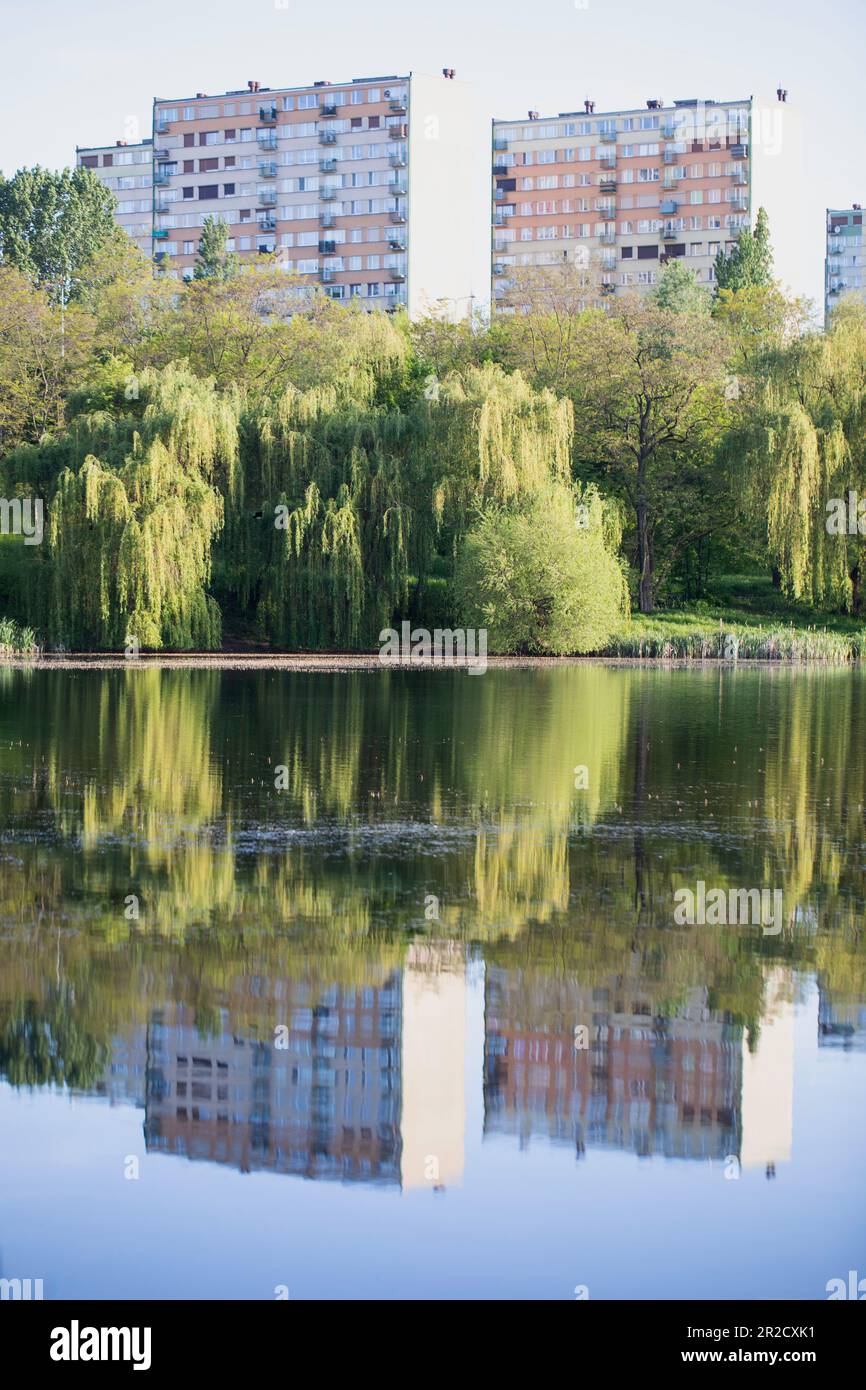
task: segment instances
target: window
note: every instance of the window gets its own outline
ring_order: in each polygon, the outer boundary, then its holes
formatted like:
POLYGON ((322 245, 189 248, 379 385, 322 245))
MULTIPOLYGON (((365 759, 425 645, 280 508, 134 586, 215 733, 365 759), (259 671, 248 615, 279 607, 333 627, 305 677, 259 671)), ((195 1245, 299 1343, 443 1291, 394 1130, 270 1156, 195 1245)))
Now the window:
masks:
POLYGON ((223 196, 229 197, 235 195, 235 191, 236 185, 233 183, 226 183, 223 187, 223 196))
POLYGON ((192 147, 195 143, 195 137, 194 133, 184 133, 183 140, 184 147, 192 147))
POLYGON ((193 199, 195 196, 195 188, 192 186, 184 186, 182 189, 182 194, 184 199, 193 199))
POLYGON ((199 200, 211 200, 218 198, 218 185, 200 185, 198 192, 199 200))
POLYGON ((195 242, 191 240, 183 241, 182 246, 183 254, 188 255, 194 254, 195 250, 195 242))
POLYGON ((207 158, 199 160, 199 172, 209 172, 217 170, 219 166, 219 159, 214 157, 212 158, 207 158))
POLYGON ((633 247, 629 246, 621 247, 621 259, 633 259, 633 247))
POLYGON ((81 166, 87 168, 94 168, 98 167, 98 156, 82 156, 80 160, 81 166))
POLYGON ((298 98, 298 110, 310 109, 317 106, 319 102, 318 94, 314 93, 302 93, 298 98))

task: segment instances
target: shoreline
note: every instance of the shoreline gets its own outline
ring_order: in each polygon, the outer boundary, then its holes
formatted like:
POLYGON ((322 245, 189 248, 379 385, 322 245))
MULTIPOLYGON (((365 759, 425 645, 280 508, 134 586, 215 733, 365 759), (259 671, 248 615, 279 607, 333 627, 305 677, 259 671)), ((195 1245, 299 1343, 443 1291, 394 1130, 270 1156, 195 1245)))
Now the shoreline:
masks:
MULTIPOLYGON (((102 670, 136 668, 165 669, 278 670, 349 673, 353 671, 468 670, 472 667, 477 676, 485 673, 477 670, 477 661, 470 658, 437 661, 431 658, 381 662, 377 653, 155 653, 128 658, 121 654, 84 652, 74 654, 0 655, 0 668, 55 670, 102 670)), ((556 666, 600 665, 628 668, 721 668, 754 667, 775 669, 856 668, 860 662, 816 658, 756 657, 729 659, 718 656, 673 657, 612 655, 538 656, 490 656, 486 658, 485 669, 540 669, 556 666)))

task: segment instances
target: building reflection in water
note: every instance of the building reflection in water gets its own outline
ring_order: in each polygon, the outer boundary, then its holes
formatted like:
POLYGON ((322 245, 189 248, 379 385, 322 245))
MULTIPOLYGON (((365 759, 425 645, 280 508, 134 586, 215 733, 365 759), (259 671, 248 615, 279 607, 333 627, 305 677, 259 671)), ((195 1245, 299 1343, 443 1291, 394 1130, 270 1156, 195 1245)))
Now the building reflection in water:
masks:
MULTIPOLYGON (((708 1007, 706 991, 692 988, 674 1014, 664 1015, 647 985, 619 976, 592 988, 570 979, 487 965, 483 992, 467 989, 467 950, 454 942, 419 942, 410 947, 403 968, 360 985, 246 976, 237 980, 209 1036, 199 1031, 193 1010, 180 1003, 153 1013, 148 1026, 114 1042, 112 1065, 100 1091, 144 1107, 147 1150, 228 1164, 246 1172, 266 1170, 312 1178, 440 1189, 459 1182, 464 1168, 467 1045, 481 1030, 469 1026, 468 1010, 483 1007, 484 1135, 514 1135, 523 1147, 535 1136, 570 1145, 579 1156, 594 1148, 629 1150, 641 1156, 722 1160, 736 1154, 744 1168, 763 1164, 769 1173, 792 1156, 794 1014, 792 974, 780 968, 766 972, 761 1024, 755 1037, 708 1007), (588 1046, 574 1046, 577 1028, 585 1028, 588 1046), (285 1025, 284 1047, 275 1045, 274 1029, 285 1025)), ((826 1032, 838 1013, 825 1001, 820 1004, 821 1043, 850 1034, 826 1032)))

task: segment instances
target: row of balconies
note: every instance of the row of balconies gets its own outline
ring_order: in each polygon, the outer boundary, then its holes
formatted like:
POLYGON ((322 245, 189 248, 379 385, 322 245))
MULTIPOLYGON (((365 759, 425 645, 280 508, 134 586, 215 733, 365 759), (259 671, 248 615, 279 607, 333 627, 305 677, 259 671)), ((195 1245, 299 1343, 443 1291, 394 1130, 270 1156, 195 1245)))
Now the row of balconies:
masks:
MULTIPOLYGON (((339 275, 347 273, 343 271, 338 271, 323 265, 319 270, 319 278, 322 283, 334 283, 339 275)), ((388 267, 387 272, 392 282, 397 283, 404 283, 407 277, 405 269, 400 267, 388 267)))

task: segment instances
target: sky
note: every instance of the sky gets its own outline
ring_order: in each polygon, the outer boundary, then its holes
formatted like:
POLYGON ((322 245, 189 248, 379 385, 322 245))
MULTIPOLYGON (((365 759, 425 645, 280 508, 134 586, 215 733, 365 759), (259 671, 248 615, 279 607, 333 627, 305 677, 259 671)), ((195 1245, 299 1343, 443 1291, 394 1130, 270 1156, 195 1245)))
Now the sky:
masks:
POLYGON ((714 4, 680 0, 436 0, 178 0, 166 5, 119 4, 114 0, 2 0, 0 167, 5 175, 36 163, 56 169, 75 163, 75 148, 150 135, 152 97, 178 97, 244 87, 250 78, 272 87, 449 68, 473 87, 477 118, 466 138, 475 145, 478 171, 478 275, 485 276, 489 266, 489 119, 522 117, 532 108, 545 115, 578 109, 586 96, 595 100, 597 112, 641 105, 650 97, 734 99, 767 94, 781 84, 804 116, 806 168, 796 292, 823 301, 824 209, 866 202, 866 149, 862 71, 866 45, 865 0, 729 0, 714 4))

